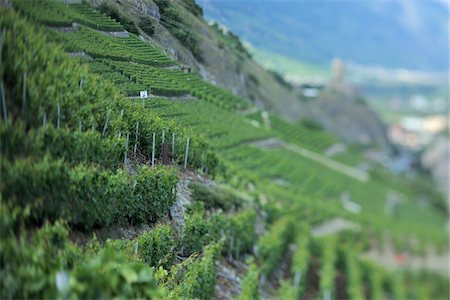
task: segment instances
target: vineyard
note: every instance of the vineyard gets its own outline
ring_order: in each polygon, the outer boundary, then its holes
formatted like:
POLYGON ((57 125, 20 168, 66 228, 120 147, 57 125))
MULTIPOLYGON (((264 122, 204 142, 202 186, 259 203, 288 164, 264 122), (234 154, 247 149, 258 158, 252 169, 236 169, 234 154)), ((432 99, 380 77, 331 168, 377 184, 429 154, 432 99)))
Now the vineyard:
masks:
POLYGON ((125 32, 122 24, 93 8, 90 3, 72 4, 47 0, 36 1, 14 0, 11 7, 0 6, 1 110, 0 134, 1 194, 0 294, 2 299, 106 298, 197 299, 449 299, 448 276, 431 270, 409 268, 408 263, 389 267, 361 254, 375 248, 382 248, 387 236, 396 253, 405 253, 422 258, 430 247, 437 253, 448 253, 446 200, 426 181, 395 176, 379 165, 364 173, 356 167, 366 159, 358 149, 350 147, 335 157, 325 155, 326 150, 340 142, 338 138, 309 122, 291 123, 274 114, 257 109, 251 102, 205 80, 197 73, 185 73, 180 64, 138 35, 114 36, 113 32, 125 32), (336 218, 358 225, 358 230, 346 229, 322 235, 314 229, 336 218), (139 98, 140 91, 148 91, 149 97, 139 98), (347 173, 335 166, 345 166, 347 173))

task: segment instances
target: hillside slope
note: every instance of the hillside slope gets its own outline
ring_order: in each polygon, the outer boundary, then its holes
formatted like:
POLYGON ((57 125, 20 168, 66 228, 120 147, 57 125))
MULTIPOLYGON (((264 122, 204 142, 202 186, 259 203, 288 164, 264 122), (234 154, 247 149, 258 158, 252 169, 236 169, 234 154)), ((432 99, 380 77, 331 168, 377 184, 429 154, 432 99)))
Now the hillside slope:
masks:
MULTIPOLYGON (((162 1, 178 13, 161 13, 158 5, 149 0, 139 2, 128 0, 121 0, 117 2, 125 14, 132 17, 138 25, 140 20, 145 16, 151 20, 155 30, 151 36, 145 36, 148 40, 155 43, 164 50, 167 54, 198 71, 206 79, 225 88, 257 105, 261 109, 274 112, 293 122, 303 119, 313 119, 345 141, 351 143, 358 143, 370 137, 381 150, 389 151, 388 141, 385 137, 385 129, 377 117, 366 106, 360 106, 355 111, 354 106, 354 97, 343 94, 339 94, 335 97, 326 96, 315 102, 302 101, 302 97, 277 76, 265 70, 253 60, 236 36, 225 32, 217 26, 211 26, 203 19, 201 14, 194 11, 180 0, 162 1), (321 109, 325 106, 333 107, 335 99, 340 103, 340 110, 346 119, 345 124, 340 121, 341 114, 336 115, 333 109, 321 109), (347 130, 348 124, 357 129, 358 135, 347 130), (181 37, 181 42, 177 35, 181 37)), ((101 5, 102 0, 94 0, 97 6, 101 5)))

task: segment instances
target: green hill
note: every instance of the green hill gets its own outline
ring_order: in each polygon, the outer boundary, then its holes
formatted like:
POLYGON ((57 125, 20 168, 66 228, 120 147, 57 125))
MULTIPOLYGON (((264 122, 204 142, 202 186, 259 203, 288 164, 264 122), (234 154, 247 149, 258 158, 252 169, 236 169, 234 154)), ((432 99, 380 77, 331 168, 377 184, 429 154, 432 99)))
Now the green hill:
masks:
MULTIPOLYGON (((10 8, 0 8, 0 38, 2 114, 0 130, 1 142, 1 298, 103 298, 210 299, 228 284, 237 285, 232 298, 257 299, 259 294, 272 298, 324 297, 349 298, 448 298, 447 279, 440 273, 385 266, 359 256, 375 243, 381 246, 387 233, 396 249, 414 256, 425 252, 427 245, 440 252, 448 251, 446 226, 447 216, 445 199, 425 180, 396 177, 376 164, 368 173, 355 168, 364 158, 358 149, 348 149, 335 158, 325 156, 324 151, 340 140, 313 122, 290 123, 273 113, 262 112, 249 101, 204 80, 197 73, 185 73, 177 61, 169 58, 157 47, 130 33, 120 36, 112 34, 124 26, 86 4, 65 4, 53 1, 27 1, 15 0, 10 8), (323 237, 314 234, 315 227, 338 217, 359 226, 359 231, 342 231, 323 237), (343 206, 345 195, 350 195, 352 204, 360 208, 360 213, 352 213, 343 206), (232 281, 221 273, 224 268, 233 269, 242 280, 232 281), (387 214, 392 192, 400 195, 401 201, 387 214), (138 91, 150 91, 150 98, 138 98, 138 91), (339 278, 344 278, 345 285, 339 284, 339 278)), ((179 9, 179 2, 171 2, 171 9, 179 9)))

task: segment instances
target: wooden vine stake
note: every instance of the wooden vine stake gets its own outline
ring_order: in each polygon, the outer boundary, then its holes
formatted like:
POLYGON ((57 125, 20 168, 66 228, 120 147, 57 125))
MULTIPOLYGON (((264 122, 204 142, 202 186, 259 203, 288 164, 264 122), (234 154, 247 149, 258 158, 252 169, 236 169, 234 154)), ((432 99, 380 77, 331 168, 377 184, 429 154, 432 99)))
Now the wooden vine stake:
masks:
POLYGON ((240 256, 240 241, 238 238, 237 242, 236 257, 237 260, 239 260, 240 256))
POLYGON ((184 169, 188 168, 187 167, 188 158, 189 148, 190 137, 187 137, 186 150, 185 154, 184 169))
POLYGON ((2 35, 0 41, 0 58, 2 57, 3 47, 4 44, 6 39, 6 28, 4 28, 2 32, 2 35))
POLYGON ((201 159, 201 172, 203 175, 204 171, 204 152, 202 152, 201 159))
POLYGON ((26 85, 27 75, 26 71, 23 75, 23 79, 22 94, 22 113, 25 118, 26 97, 26 85))
POLYGON ((82 122, 80 118, 79 121, 79 132, 82 132, 82 122))
POLYGON ((298 288, 300 284, 302 275, 302 272, 295 272, 294 279, 293 283, 294 287, 298 288))
POLYGON ((234 243, 234 237, 231 237, 231 241, 230 241, 228 253, 229 253, 229 258, 230 260, 233 259, 233 255, 234 243))
POLYGON ((6 99, 5 94, 3 80, 0 84, 1 91, 2 103, 2 109, 3 117, 6 122, 7 119, 7 112, 6 99))
POLYGON ((153 132, 153 136, 152 151, 152 158, 151 162, 152 168, 154 168, 155 162, 155 139, 156 135, 155 137, 155 132, 153 132))
POLYGON ((46 112, 43 112, 43 124, 41 125, 45 126, 46 124, 46 112))
POLYGON ((126 138, 125 154, 124 155, 124 163, 128 162, 127 161, 128 144, 129 142, 129 133, 127 133, 126 138))
POLYGON ((60 114, 61 108, 60 110, 60 106, 58 103, 57 108, 57 129, 60 129, 60 114))
POLYGON ((107 116, 102 133, 102 136, 104 136, 106 132, 109 120, 110 115, 110 111, 109 110, 107 116))
POLYGON ((172 163, 176 162, 175 161, 175 133, 172 133, 172 163))
MULTIPOLYGON (((124 113, 124 109, 122 109, 121 112, 120 120, 122 121, 124 113)), ((121 131, 119 131, 118 137, 121 138, 121 131)))
POLYGON ((137 122, 136 125, 136 133, 135 137, 134 152, 134 159, 136 159, 137 146, 138 140, 139 123, 140 122, 137 122))

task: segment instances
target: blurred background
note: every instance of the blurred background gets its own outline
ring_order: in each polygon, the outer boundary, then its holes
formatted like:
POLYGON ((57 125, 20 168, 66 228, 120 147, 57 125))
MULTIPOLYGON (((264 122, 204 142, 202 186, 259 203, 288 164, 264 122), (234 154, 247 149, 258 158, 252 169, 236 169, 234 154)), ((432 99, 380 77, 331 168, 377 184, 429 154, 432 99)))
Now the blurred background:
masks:
POLYGON ((411 176, 418 172, 430 175, 442 191, 447 193, 449 160, 448 69, 449 2, 445 0, 394 0, 390 1, 338 0, 320 1, 304 0, 245 0, 198 0, 209 22, 217 22, 223 31, 230 30, 238 35, 255 60, 267 69, 274 72, 302 96, 307 103, 293 116, 289 107, 280 108, 280 112, 293 118, 304 116, 305 111, 315 110, 314 106, 324 98, 341 98, 340 102, 348 102, 350 98, 359 97, 377 114, 385 129, 378 131, 376 122, 368 122, 365 117, 350 123, 339 119, 340 114, 352 118, 354 108, 350 105, 343 107, 328 107, 332 110, 331 115, 319 115, 315 118, 325 127, 344 139, 360 146, 374 144, 379 147, 366 151, 366 155, 379 161, 396 173, 402 173, 411 176), (331 95, 323 91, 331 89, 340 91, 331 95), (353 130, 347 127, 365 127, 366 130, 353 130))

